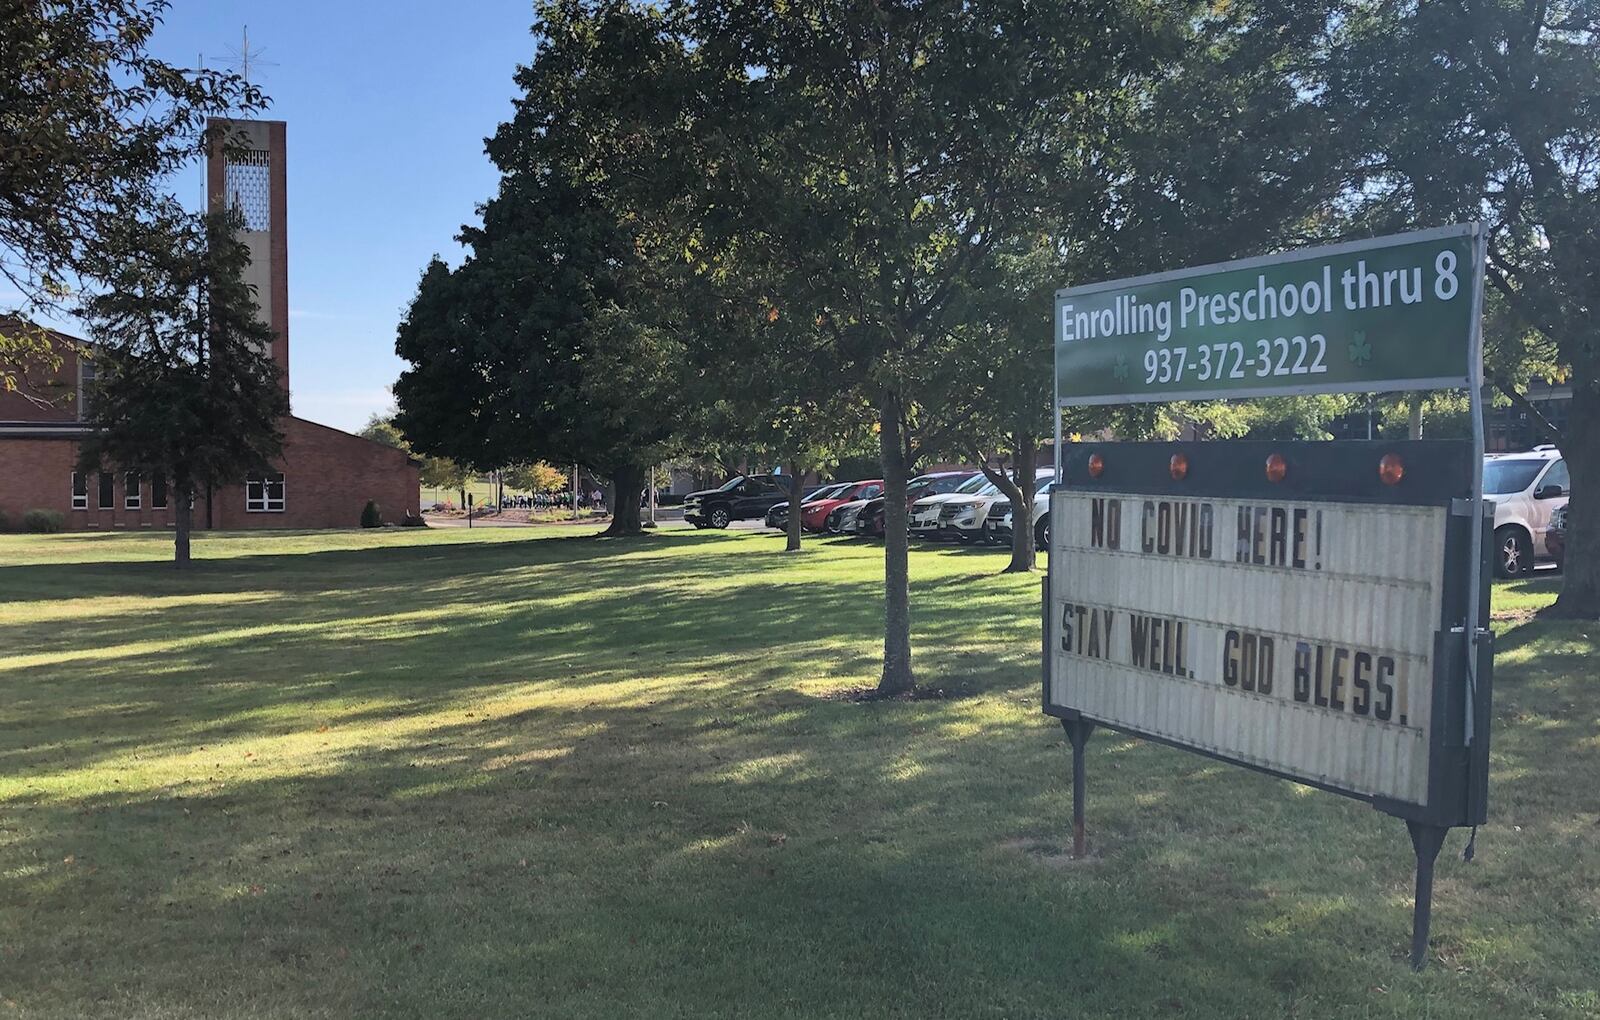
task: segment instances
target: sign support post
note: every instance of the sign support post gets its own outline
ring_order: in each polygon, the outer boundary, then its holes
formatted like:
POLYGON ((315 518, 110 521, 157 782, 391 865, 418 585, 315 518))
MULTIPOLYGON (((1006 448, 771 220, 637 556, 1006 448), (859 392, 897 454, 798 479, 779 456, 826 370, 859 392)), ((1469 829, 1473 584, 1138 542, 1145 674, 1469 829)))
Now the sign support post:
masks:
POLYGON ((1061 290, 1056 293, 1054 426, 1056 478, 1051 492, 1049 570, 1043 584, 1043 709, 1061 720, 1073 759, 1073 858, 1086 856, 1086 743, 1101 725, 1359 800, 1406 822, 1416 862, 1410 966, 1426 966, 1436 859, 1450 830, 1485 821, 1493 638, 1487 627, 1483 334, 1481 329, 1487 235, 1474 223, 1061 290), (1086 443, 1065 451, 1061 411, 1078 406, 1449 388, 1468 390, 1471 439, 1336 442, 1086 443))
MULTIPOLYGON (((1476 526, 1481 526, 1484 503, 1481 465, 1485 454, 1484 397, 1485 384, 1482 360, 1482 310, 1486 263, 1487 236, 1480 226, 1474 238, 1474 286, 1468 366, 1469 415, 1471 420, 1474 463, 1480 467, 1473 473, 1470 516, 1476 526)), ((1481 556, 1472 555, 1469 564, 1468 611, 1464 624, 1467 701, 1464 722, 1464 741, 1469 747, 1474 741, 1479 646, 1483 628, 1477 618, 1482 582, 1481 556)))
POLYGON ((1072 749, 1073 771, 1073 850, 1072 859, 1082 859, 1087 855, 1085 816, 1086 797, 1085 748, 1094 727, 1094 723, 1081 717, 1074 719, 1062 719, 1062 724, 1072 749))
POLYGON ((1410 963, 1414 971, 1424 970, 1427 960, 1427 947, 1431 922, 1431 906, 1435 863, 1449 830, 1446 826, 1431 825, 1408 819, 1407 825, 1416 858, 1416 876, 1410 963))

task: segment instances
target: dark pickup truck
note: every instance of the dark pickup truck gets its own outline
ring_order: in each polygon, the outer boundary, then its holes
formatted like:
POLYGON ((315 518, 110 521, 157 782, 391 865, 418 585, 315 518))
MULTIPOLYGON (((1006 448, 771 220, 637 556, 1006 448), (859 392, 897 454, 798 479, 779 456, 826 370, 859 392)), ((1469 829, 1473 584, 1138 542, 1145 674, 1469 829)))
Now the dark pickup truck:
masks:
POLYGON ((684 520, 698 528, 725 528, 734 520, 763 519, 773 504, 789 499, 788 478, 770 475, 740 475, 732 478, 716 489, 689 493, 684 500, 684 520))

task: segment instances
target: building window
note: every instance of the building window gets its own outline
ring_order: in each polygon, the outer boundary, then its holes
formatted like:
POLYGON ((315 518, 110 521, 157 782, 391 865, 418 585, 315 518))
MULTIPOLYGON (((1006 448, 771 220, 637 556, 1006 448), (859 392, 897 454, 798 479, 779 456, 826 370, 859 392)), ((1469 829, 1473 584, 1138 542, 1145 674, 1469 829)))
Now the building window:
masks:
POLYGON ((71 507, 75 510, 88 510, 88 481, 87 476, 79 472, 73 471, 71 478, 71 507))
POLYGON ((246 482, 246 511, 251 512, 282 512, 285 508, 285 482, 283 473, 251 474, 246 482))
POLYGON ((114 475, 109 472, 100 472, 98 483, 98 505, 101 510, 114 510, 114 475))
POLYGON ((137 472, 128 472, 125 476, 125 498, 124 505, 126 510, 137 510, 142 508, 142 496, 140 476, 137 472))
POLYGON ((152 509, 165 510, 168 506, 167 483, 164 476, 159 474, 152 477, 151 490, 151 503, 152 509))
POLYGON ((90 411, 93 395, 93 390, 97 377, 97 368, 93 361, 80 354, 78 363, 79 371, 78 404, 77 410, 79 420, 87 419, 90 411))

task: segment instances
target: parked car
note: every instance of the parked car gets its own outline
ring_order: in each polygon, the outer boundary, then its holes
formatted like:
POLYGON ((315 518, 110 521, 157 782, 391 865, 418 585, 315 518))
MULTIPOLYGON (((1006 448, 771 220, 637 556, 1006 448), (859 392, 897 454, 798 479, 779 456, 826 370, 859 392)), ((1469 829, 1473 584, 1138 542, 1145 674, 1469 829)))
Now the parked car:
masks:
MULTIPOLYGON (((920 499, 932 495, 950 493, 979 473, 967 471, 950 471, 925 474, 911 479, 907 485, 907 510, 920 499)), ((855 527, 858 534, 881 538, 885 529, 884 497, 880 495, 869 503, 858 516, 855 527)))
POLYGON ((1566 504, 1570 487, 1569 472, 1559 452, 1551 447, 1539 447, 1527 453, 1487 455, 1483 466, 1485 498, 1494 504, 1494 568, 1496 575, 1503 578, 1512 577, 1532 570, 1536 559, 1547 556, 1546 537, 1553 511, 1566 504))
POLYGON ((966 545, 981 539, 988 508, 1001 497, 1000 490, 991 482, 972 493, 957 495, 939 505, 939 527, 941 534, 951 537, 966 545))
POLYGON ((938 537, 941 533, 940 518, 940 508, 946 501, 975 493, 991 484, 984 475, 976 472, 951 491, 925 496, 914 501, 909 511, 908 527, 912 536, 928 538, 938 537))
POLYGON ((863 510, 869 503, 871 499, 857 499, 835 506, 825 518, 824 531, 830 534, 851 535, 855 534, 857 520, 863 510))
POLYGON ((844 484, 831 495, 814 501, 802 508, 802 527, 810 531, 819 533, 825 530, 828 516, 836 507, 848 502, 873 498, 882 493, 882 480, 864 480, 844 484))
MULTIPOLYGON (((939 524, 942 531, 946 531, 962 543, 967 544, 984 539, 985 525, 990 509, 997 503, 1005 499, 997 485, 990 483, 970 494, 958 494, 939 505, 939 524)), ((1053 468, 1040 468, 1035 473, 1035 481, 1047 477, 1053 477, 1053 468)))
MULTIPOLYGON (((1047 549, 1049 540, 1049 491, 1053 481, 1053 473, 1041 481, 1036 488, 1031 519, 1035 534, 1035 548, 1041 550, 1047 549)), ((1013 526, 1013 508, 1009 499, 1003 497, 991 506, 985 522, 985 537, 998 544, 1009 544, 1012 538, 1013 526)))
MULTIPOLYGON (((764 518, 766 526, 783 530, 787 528, 790 503, 786 495, 782 500, 769 508, 764 518)), ((845 486, 838 484, 830 484, 817 487, 813 487, 804 494, 801 501, 802 514, 807 503, 822 497, 826 494, 845 486)))
POLYGON ((1564 505, 1552 511, 1550 523, 1545 536, 1547 552, 1554 561, 1558 569, 1564 569, 1568 506, 1564 505))
POLYGON ((718 488, 689 493, 684 500, 684 520, 698 528, 726 528, 733 520, 762 519, 774 503, 787 496, 788 479, 770 475, 736 475, 718 488))

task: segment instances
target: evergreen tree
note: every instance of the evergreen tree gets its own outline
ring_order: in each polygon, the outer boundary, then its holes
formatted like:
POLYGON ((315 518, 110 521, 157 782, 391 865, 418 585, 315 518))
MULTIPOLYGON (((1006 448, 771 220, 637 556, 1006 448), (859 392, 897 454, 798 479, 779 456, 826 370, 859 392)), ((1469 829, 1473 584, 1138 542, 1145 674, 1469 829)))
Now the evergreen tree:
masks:
POLYGON ((108 290, 87 299, 78 313, 89 324, 98 376, 85 419, 93 430, 80 446, 80 469, 138 472, 142 477, 168 479, 175 513, 175 562, 180 569, 189 562, 194 493, 243 482, 250 472, 266 472, 281 452, 280 420, 289 410, 279 368, 270 356, 273 331, 260 320, 251 288, 242 280, 250 252, 236 236, 236 216, 215 214, 201 222, 175 221, 162 224, 170 245, 145 260, 126 260, 108 278, 108 290))

